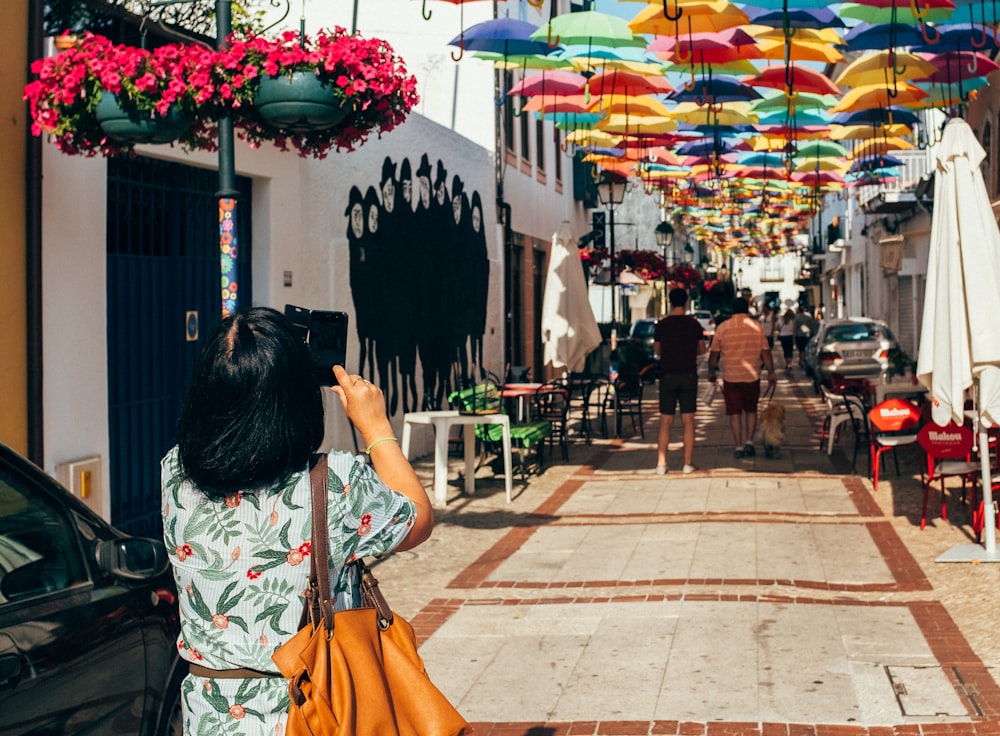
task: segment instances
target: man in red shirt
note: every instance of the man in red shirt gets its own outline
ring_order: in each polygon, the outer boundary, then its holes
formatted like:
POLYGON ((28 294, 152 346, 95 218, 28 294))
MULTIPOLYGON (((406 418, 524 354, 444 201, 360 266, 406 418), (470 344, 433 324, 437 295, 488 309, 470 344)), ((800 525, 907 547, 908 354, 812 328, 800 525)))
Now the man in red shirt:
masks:
POLYGON ((683 428, 683 473, 687 474, 696 470, 692 463, 695 432, 694 420, 697 398, 697 357, 705 353, 707 349, 703 328, 697 320, 686 313, 688 294, 683 288, 673 288, 668 295, 670 310, 666 316, 657 322, 654 331, 654 355, 658 356, 660 369, 659 394, 660 425, 658 435, 657 474, 665 474, 667 470, 667 458, 669 439, 675 411, 679 403, 683 428))
POLYGON ((755 456, 755 449, 752 441, 757 419, 757 406, 760 394, 760 367, 762 363, 767 367, 769 387, 777 383, 770 350, 760 324, 749 316, 749 304, 746 299, 738 298, 733 301, 733 315, 717 327, 710 351, 708 370, 708 380, 714 382, 721 358, 722 363, 723 395, 735 442, 734 456, 738 458, 755 456))

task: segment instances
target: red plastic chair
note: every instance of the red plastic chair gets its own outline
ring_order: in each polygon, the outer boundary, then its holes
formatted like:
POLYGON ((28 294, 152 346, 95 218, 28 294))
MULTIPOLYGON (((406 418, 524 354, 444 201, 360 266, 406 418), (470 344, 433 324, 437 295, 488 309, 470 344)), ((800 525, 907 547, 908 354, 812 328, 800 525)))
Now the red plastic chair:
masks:
POLYGON ((935 481, 939 481, 941 494, 941 518, 946 521, 947 517, 944 480, 949 477, 958 477, 962 478, 963 498, 967 481, 974 484, 980 472, 980 464, 971 461, 972 449, 975 443, 975 438, 971 428, 965 425, 958 425, 953 421, 943 427, 932 422, 925 423, 918 433, 918 440, 927 457, 927 473, 924 483, 923 507, 921 521, 921 529, 925 528, 928 503, 931 485, 935 481))
MULTIPOLYGON (((921 416, 920 410, 912 403, 903 399, 894 398, 888 399, 873 407, 868 413, 868 418, 871 425, 870 440, 870 451, 874 491, 878 491, 878 485, 882 453, 890 450, 894 451, 898 447, 917 443, 917 429, 921 416)), ((893 456, 898 477, 899 471, 898 456, 893 451, 893 456)), ((921 470, 922 480, 925 473, 921 470)))

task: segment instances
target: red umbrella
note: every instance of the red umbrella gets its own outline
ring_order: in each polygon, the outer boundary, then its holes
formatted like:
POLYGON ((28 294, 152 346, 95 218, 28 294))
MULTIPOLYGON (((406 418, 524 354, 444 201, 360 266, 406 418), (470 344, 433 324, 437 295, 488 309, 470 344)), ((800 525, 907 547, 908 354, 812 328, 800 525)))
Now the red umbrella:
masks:
POLYGON ((841 91, 826 75, 808 68, 791 65, 779 65, 766 68, 758 75, 746 77, 741 81, 755 87, 768 87, 785 91, 789 95, 799 92, 840 96, 841 91))
POLYGON ((606 69, 587 80, 585 84, 591 94, 600 96, 614 94, 633 96, 651 94, 667 94, 673 91, 673 87, 664 77, 647 75, 625 70, 615 69, 606 69))

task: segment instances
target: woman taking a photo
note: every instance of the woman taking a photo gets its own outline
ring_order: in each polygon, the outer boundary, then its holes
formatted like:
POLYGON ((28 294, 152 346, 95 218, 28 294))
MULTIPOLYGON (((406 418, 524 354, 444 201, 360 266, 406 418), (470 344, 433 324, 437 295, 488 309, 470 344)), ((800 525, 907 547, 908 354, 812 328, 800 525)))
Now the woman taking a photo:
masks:
MULTIPOLYGON (((194 371, 178 423, 177 442, 161 463, 164 536, 180 598, 181 633, 177 648, 192 670, 182 685, 184 733, 228 733, 237 719, 241 735, 283 733, 289 704, 287 680, 279 674, 270 656, 297 632, 310 568, 311 541, 310 462, 322 442, 325 428, 322 391, 308 347, 295 336, 291 323, 275 309, 251 308, 224 319, 209 339, 194 371)), ((333 387, 346 414, 363 438, 371 465, 350 453, 332 450, 328 457, 328 512, 331 588, 338 610, 360 605, 352 560, 412 548, 429 538, 434 517, 426 491, 394 439, 381 389, 335 365, 331 368, 338 384, 333 387)))

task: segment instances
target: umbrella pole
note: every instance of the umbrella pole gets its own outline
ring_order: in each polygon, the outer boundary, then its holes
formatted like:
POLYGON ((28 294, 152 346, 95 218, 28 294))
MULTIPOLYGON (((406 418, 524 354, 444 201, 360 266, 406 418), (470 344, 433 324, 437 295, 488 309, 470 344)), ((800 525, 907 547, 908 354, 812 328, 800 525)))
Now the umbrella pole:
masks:
POLYGON ((981 472, 982 476, 983 515, 985 554, 992 556, 996 556, 996 522, 992 491, 992 478, 990 462, 988 434, 982 423, 981 416, 979 422, 979 445, 982 468, 981 472))
POLYGON ((1000 562, 1000 557, 996 549, 996 518, 991 485, 992 481, 988 435, 980 415, 977 422, 981 468, 982 495, 983 501, 983 530, 984 544, 966 544, 953 547, 937 558, 935 562, 1000 562))

